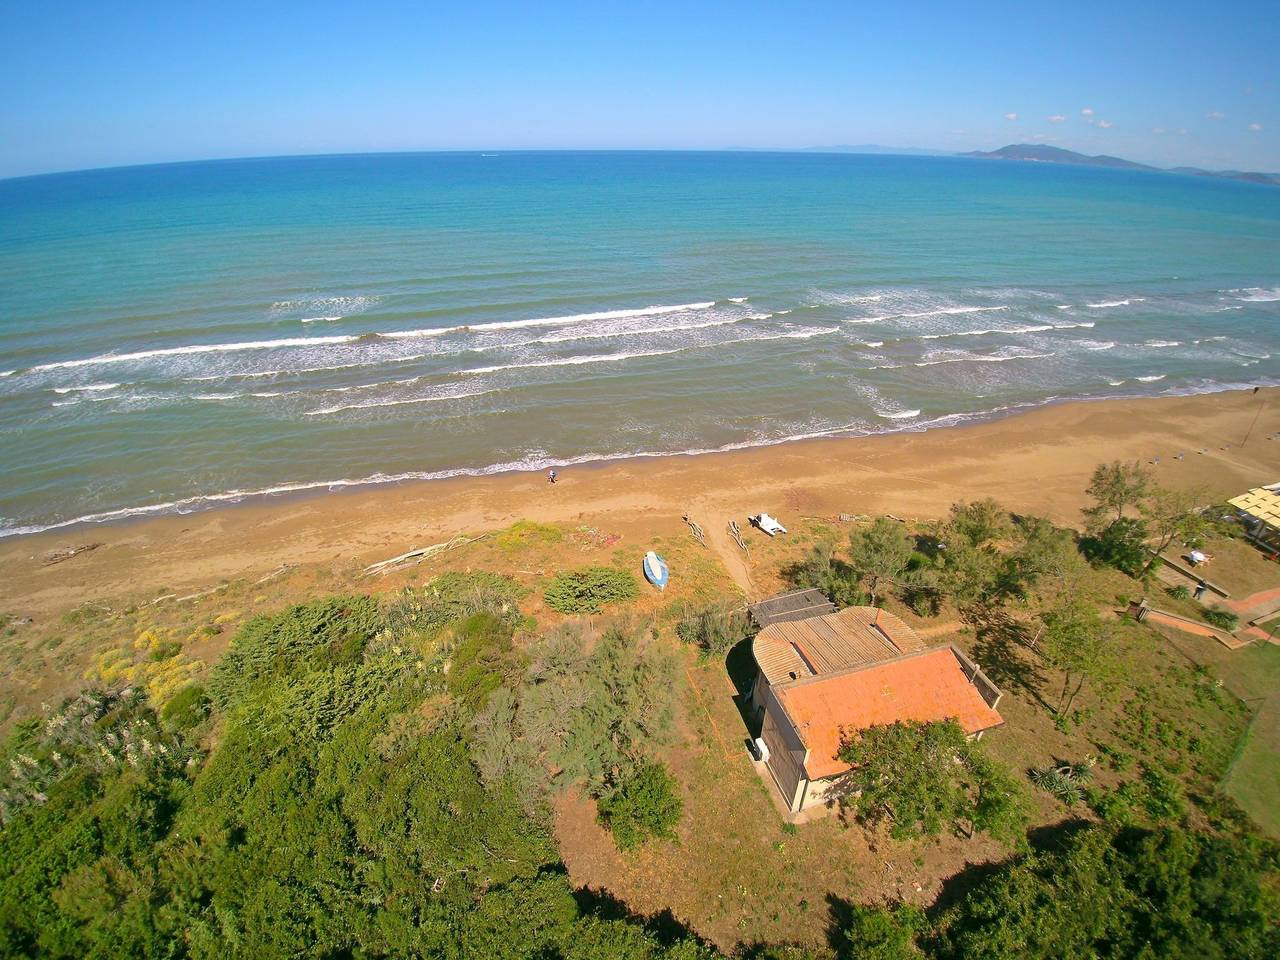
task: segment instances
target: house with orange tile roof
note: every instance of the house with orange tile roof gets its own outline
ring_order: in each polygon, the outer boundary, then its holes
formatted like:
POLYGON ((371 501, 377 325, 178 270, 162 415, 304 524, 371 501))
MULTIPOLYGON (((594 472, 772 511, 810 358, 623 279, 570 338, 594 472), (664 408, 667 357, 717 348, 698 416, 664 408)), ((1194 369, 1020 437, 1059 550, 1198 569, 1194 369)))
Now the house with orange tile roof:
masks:
POLYGON ((875 607, 857 607, 795 619, 773 619, 768 613, 779 608, 762 605, 752 611, 764 625, 753 641, 753 652, 759 672, 750 696, 763 743, 762 758, 786 806, 793 814, 825 802, 833 785, 850 767, 838 757, 843 744, 863 729, 905 720, 925 722, 953 719, 973 738, 1004 722, 996 708, 1002 694, 971 659, 953 644, 931 647, 898 616, 875 607))

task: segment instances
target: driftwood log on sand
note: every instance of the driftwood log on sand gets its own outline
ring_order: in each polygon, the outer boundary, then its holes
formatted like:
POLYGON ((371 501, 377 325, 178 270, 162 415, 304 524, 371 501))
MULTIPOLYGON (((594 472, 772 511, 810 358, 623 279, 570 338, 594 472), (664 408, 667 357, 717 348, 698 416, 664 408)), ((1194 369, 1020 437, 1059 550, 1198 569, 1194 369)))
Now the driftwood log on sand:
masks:
POLYGON ((43 559, 44 565, 50 565, 66 561, 82 553, 88 552, 100 547, 102 543, 93 543, 61 548, 47 553, 43 559))
POLYGON ((687 514, 681 519, 689 526, 691 534, 702 546, 706 547, 705 533, 702 527, 687 514))
POLYGON ((471 539, 460 534, 447 541, 418 548, 366 567, 360 576, 368 576, 387 573, 411 563, 417 564, 443 553, 484 539, 490 535, 485 534, 471 539))

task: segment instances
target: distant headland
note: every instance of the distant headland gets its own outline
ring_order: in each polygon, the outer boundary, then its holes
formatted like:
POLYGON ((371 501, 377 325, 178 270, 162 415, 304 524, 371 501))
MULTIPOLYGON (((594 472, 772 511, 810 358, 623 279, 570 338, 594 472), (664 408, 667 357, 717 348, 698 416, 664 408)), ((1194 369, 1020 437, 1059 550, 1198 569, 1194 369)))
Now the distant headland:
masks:
POLYGON ((1213 171, 1192 167, 1159 168, 1108 155, 1088 155, 1065 149, 1041 144, 1011 144, 993 151, 973 151, 959 155, 973 158, 1056 163, 1127 169, 1146 170, 1229 179, 1280 186, 1280 173, 1237 171, 1213 171))

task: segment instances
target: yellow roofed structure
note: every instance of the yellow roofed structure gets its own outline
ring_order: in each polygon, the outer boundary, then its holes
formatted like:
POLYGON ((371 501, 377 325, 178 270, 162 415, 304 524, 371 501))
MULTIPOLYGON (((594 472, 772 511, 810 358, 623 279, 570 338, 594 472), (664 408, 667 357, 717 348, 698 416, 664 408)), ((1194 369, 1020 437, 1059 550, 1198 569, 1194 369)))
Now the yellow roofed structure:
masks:
POLYGON ((1234 507, 1251 520, 1251 532, 1253 536, 1260 539, 1269 533, 1273 537, 1280 532, 1280 484, 1255 488, 1228 501, 1234 507))

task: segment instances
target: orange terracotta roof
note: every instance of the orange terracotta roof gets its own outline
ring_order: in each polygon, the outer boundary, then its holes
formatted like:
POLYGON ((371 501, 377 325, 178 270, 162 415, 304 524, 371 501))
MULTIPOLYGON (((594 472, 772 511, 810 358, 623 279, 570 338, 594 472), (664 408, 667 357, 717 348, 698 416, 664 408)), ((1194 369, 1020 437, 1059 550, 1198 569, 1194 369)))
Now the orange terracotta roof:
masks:
POLYGON ((845 737, 868 727, 906 720, 922 722, 955 719, 969 735, 1004 723, 1000 714, 988 705, 964 673, 951 647, 945 647, 847 673, 774 688, 776 693, 809 751, 805 774, 811 779, 830 777, 848 770, 848 765, 836 756, 845 737))

